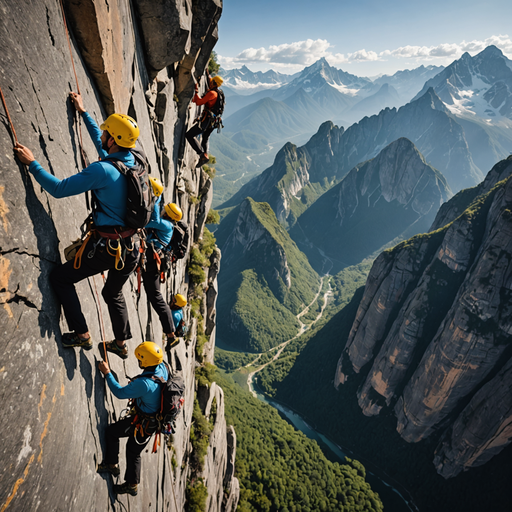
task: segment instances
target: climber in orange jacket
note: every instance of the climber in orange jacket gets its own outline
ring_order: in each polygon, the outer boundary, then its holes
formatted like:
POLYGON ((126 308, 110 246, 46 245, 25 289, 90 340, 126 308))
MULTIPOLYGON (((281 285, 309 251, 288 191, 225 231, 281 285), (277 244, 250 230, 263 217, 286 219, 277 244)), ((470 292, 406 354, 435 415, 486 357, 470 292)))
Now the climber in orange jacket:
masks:
POLYGON ((219 76, 215 76, 209 80, 209 89, 202 98, 197 94, 199 85, 195 84, 195 94, 192 101, 199 106, 205 105, 205 108, 200 118, 186 134, 186 138, 194 150, 200 157, 196 167, 200 167, 209 161, 208 150, 208 140, 213 130, 218 127, 221 121, 220 117, 224 108, 224 93, 218 88, 223 83, 223 79, 219 76), (201 143, 200 145, 196 137, 201 134, 201 143))

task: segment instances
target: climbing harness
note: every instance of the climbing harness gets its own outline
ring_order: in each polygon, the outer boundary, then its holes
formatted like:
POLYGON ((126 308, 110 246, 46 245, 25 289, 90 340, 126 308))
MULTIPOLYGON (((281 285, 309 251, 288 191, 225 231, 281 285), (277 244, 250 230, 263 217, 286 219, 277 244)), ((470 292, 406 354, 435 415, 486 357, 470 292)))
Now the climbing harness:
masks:
POLYGON ((109 255, 115 257, 115 269, 119 271, 124 268, 126 253, 133 251, 135 246, 132 239, 130 247, 126 241, 135 234, 136 229, 126 229, 121 231, 114 227, 112 232, 101 231, 94 226, 91 213, 81 225, 81 237, 73 242, 70 246, 66 247, 64 251, 65 257, 67 261, 74 260, 74 268, 79 269, 81 265, 82 256, 91 237, 95 237, 95 241, 91 249, 87 254, 87 259, 92 259, 95 255, 98 246, 105 247, 109 255))
POLYGON ((179 376, 173 375, 167 362, 164 362, 168 373, 167 380, 143 374, 136 376, 133 380, 142 377, 150 378, 161 385, 161 396, 160 409, 156 412, 152 414, 145 413, 138 408, 135 399, 130 399, 128 411, 125 417, 134 416, 131 423, 134 427, 134 441, 140 445, 148 443, 152 435, 155 434, 153 445, 152 453, 156 453, 158 448, 161 444, 161 436, 163 433, 166 438, 175 432, 175 420, 181 410, 184 403, 184 397, 185 384, 180 374, 179 376), (147 440, 139 442, 138 437, 142 438, 149 436, 147 440))
POLYGON ((92 235, 92 232, 90 231, 85 238, 81 246, 77 251, 74 260, 73 268, 77 270, 81 267, 81 263, 82 255, 88 242, 92 235))

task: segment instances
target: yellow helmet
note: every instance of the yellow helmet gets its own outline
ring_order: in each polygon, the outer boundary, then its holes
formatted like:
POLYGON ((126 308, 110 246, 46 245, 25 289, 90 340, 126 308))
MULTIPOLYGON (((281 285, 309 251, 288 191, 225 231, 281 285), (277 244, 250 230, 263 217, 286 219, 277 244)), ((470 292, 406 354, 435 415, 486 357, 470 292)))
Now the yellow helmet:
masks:
POLYGON ((134 351, 135 355, 140 362, 140 366, 145 368, 146 367, 155 366, 163 362, 163 351, 156 343, 149 341, 145 341, 137 347, 134 351))
POLYGON ((161 195, 164 189, 163 185, 159 179, 157 178, 149 177, 150 182, 153 190, 154 195, 157 197, 161 195))
POLYGON ((211 82, 214 82, 218 88, 219 87, 222 85, 223 81, 223 79, 219 76, 217 75, 211 78, 211 82))
POLYGON ((183 216, 182 211, 176 204, 177 203, 167 203, 164 207, 164 209, 166 213, 172 220, 176 221, 180 221, 182 217, 183 216))
POLYGON ((114 139, 118 146, 126 148, 135 148, 135 144, 140 133, 137 123, 134 119, 126 115, 116 113, 109 116, 100 126, 100 130, 106 130, 114 139))
POLYGON ((185 297, 181 294, 177 294, 174 296, 175 300, 175 304, 179 307, 183 307, 187 305, 187 301, 185 297))

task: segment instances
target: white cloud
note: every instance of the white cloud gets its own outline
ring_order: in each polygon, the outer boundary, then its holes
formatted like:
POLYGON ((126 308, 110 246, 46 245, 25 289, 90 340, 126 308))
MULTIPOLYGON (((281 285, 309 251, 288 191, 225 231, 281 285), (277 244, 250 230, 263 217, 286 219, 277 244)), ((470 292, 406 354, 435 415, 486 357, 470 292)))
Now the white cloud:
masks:
POLYGON ((380 60, 379 56, 376 52, 372 51, 368 51, 368 52, 364 49, 348 54, 348 61, 371 61, 380 60))
POLYGON ((235 57, 230 59, 233 63, 242 64, 261 62, 299 65, 306 66, 312 64, 321 58, 331 54, 326 50, 331 46, 328 41, 320 39, 315 40, 307 39, 308 40, 270 46, 267 48, 249 48, 244 50, 235 57))
POLYGON ((410 59, 426 61, 435 61, 440 64, 447 65, 451 60, 459 58, 465 51, 474 55, 490 45, 495 45, 502 50, 507 57, 512 58, 512 39, 507 35, 499 35, 490 37, 482 41, 476 40, 458 43, 443 43, 436 46, 417 46, 409 45, 390 50, 386 50, 379 52, 363 49, 348 54, 334 53, 329 50, 333 47, 327 40, 321 39, 300 41, 278 45, 273 45, 266 48, 248 48, 234 57, 228 57, 218 56, 220 64, 226 69, 247 65, 270 65, 273 69, 292 72, 297 71, 312 64, 321 58, 326 58, 332 66, 336 66, 345 63, 352 63, 370 61, 381 61, 393 59, 410 59))
POLYGON ((465 51, 474 54, 478 53, 490 45, 495 45, 503 51, 508 57, 512 56, 512 41, 507 35, 501 36, 493 36, 482 41, 475 40, 468 42, 464 41, 460 43, 445 43, 435 46, 406 46, 391 50, 382 51, 379 55, 380 58, 392 57, 399 58, 431 59, 440 58, 450 58, 455 59, 460 57, 465 51))

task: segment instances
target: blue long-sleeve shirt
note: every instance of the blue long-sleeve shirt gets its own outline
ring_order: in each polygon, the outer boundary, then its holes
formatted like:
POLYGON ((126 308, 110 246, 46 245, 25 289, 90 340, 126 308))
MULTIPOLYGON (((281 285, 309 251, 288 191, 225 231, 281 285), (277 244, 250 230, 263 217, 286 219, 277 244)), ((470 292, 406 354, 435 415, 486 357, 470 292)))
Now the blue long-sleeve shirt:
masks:
MULTIPOLYGON (((101 210, 94 212, 94 221, 96 226, 124 226, 125 220, 127 189, 126 179, 108 160, 94 162, 82 171, 67 178, 61 180, 46 171, 36 160, 29 165, 29 170, 40 185, 54 197, 59 198, 68 197, 92 190, 96 197, 101 210)), ((119 160, 130 168, 136 163, 130 151, 120 151, 109 155, 102 147, 101 138, 102 132, 89 114, 85 111, 83 118, 88 131, 101 159, 103 160, 108 156, 119 160)))
POLYGON ((172 237, 174 227, 172 222, 161 217, 160 210, 160 205, 161 197, 160 195, 155 203, 149 223, 145 226, 148 234, 147 239, 148 243, 152 242, 157 250, 168 246, 172 237))
POLYGON ((175 329, 177 329, 179 325, 179 324, 183 318, 183 311, 180 307, 180 309, 171 309, 171 314, 173 322, 175 329))
POLYGON ((161 402, 161 395, 162 385, 152 379, 151 376, 162 377, 166 382, 168 378, 168 372, 164 363, 160 363, 156 368, 155 372, 144 372, 138 377, 125 386, 121 386, 110 371, 106 376, 107 383, 110 389, 116 398, 123 399, 136 399, 137 406, 145 413, 150 414, 157 412, 160 408, 161 402))

